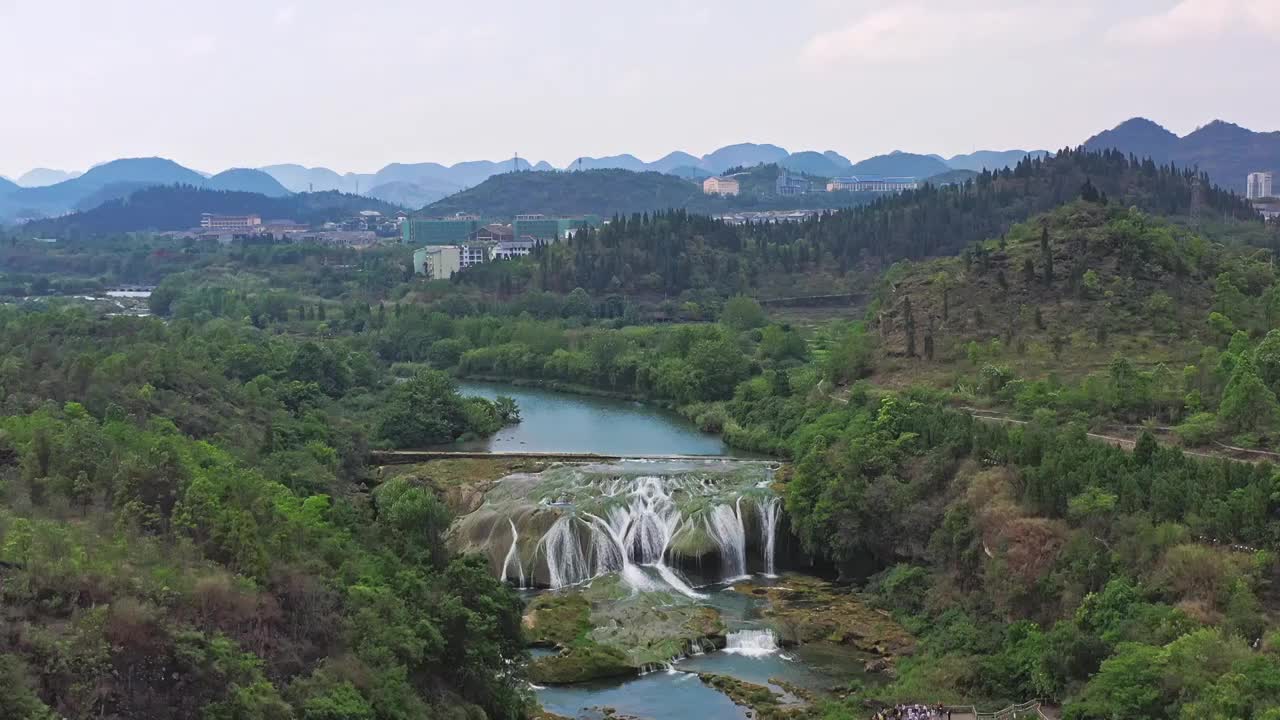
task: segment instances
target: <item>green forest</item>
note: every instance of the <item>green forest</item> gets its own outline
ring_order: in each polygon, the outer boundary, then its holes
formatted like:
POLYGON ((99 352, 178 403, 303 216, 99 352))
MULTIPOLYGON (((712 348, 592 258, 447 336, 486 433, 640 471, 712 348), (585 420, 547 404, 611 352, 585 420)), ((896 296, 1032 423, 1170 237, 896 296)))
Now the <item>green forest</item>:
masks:
POLYGON ((884 684, 854 684, 789 718, 869 718, 879 702, 1005 703, 1040 698, 1072 720, 1280 720, 1280 475, 1272 463, 1234 460, 1214 443, 1280 450, 1280 304, 1272 258, 1280 237, 1233 195, 1203 185, 1204 177, 1119 155, 1069 150, 958 186, 929 187, 793 225, 731 227, 680 209, 626 215, 516 262, 492 263, 434 283, 413 278, 404 247, 356 251, 249 242, 220 248, 120 237, 47 246, 0 241, 3 293, 17 299, 0 309, 0 717, 281 719, 534 718, 539 711, 526 681, 522 599, 476 559, 450 555, 442 538, 452 518, 434 488, 406 477, 379 478, 370 450, 429 446, 488 435, 521 417, 513 401, 461 397, 455 378, 501 379, 664 404, 735 447, 787 461, 779 476, 789 529, 814 562, 911 632, 919 646, 884 684), (158 283, 145 318, 96 312, 67 296, 127 280, 158 283), (795 288, 865 294, 866 303, 817 317, 759 301, 795 288), (1120 432, 1125 448, 1095 436, 1120 432))

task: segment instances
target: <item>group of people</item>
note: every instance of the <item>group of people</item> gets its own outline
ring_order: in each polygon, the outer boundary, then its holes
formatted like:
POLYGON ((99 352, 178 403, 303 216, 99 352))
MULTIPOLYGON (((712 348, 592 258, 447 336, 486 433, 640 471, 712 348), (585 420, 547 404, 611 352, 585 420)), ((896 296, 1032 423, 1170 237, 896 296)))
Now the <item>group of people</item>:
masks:
POLYGON ((874 716, 874 720, 950 720, 952 711, 941 704, 933 706, 921 704, 900 704, 890 708, 886 708, 880 711, 874 716))

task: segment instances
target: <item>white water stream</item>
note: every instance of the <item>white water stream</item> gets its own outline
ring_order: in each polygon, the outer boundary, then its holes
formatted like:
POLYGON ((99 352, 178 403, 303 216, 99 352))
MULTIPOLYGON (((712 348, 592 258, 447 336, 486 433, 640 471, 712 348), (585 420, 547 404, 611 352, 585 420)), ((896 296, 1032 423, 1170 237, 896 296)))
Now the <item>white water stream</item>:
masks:
POLYGON ((726 647, 724 652, 752 657, 759 657, 769 655, 778 651, 777 639, 772 630, 740 630, 728 633, 726 647))

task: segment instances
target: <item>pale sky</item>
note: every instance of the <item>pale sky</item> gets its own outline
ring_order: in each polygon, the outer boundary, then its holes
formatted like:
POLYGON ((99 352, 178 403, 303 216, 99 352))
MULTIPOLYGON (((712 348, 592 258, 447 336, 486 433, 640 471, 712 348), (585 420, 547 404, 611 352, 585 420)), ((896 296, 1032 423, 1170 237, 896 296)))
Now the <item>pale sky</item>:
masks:
POLYGON ((631 152, 647 162, 677 148, 699 155, 734 142, 771 142, 793 151, 834 149, 855 160, 896 149, 948 155, 980 149, 1059 148, 1135 115, 1148 116, 1181 135, 1218 117, 1258 130, 1280 130, 1280 0, 529 0, 217 0, 0 0, 0 173, 14 177, 35 166, 75 170, 118 157, 161 155, 202 171, 290 162, 367 173, 389 163, 526 157, 563 166, 577 157, 631 152))

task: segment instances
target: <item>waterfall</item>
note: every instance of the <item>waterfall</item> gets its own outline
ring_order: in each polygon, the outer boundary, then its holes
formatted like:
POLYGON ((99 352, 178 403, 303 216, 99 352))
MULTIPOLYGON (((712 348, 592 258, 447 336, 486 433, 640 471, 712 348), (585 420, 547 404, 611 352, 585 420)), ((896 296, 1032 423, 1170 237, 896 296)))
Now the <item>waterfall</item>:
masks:
POLYGON ((488 544, 504 542, 492 519, 506 519, 511 531, 508 547, 491 554, 498 577, 521 586, 544 585, 556 589, 583 583, 607 574, 616 574, 632 591, 673 591, 694 598, 703 598, 678 569, 668 564, 669 557, 716 558, 725 581, 748 576, 748 513, 760 522, 759 533, 752 525, 750 543, 759 544, 764 570, 772 575, 775 569, 775 548, 780 502, 758 489, 767 487, 769 469, 761 464, 681 463, 670 469, 626 462, 616 465, 554 468, 537 475, 511 475, 486 494, 485 508, 459 520, 454 542, 470 549, 485 549, 488 544))
MULTIPOLYGON (((596 575, 614 571, 620 572, 627 584, 637 591, 659 589, 637 564, 653 568, 669 587, 691 598, 704 598, 665 563, 666 551, 681 521, 681 515, 668 489, 660 477, 645 476, 636 479, 629 494, 631 501, 628 505, 613 507, 605 518, 587 512, 593 534, 592 545, 596 575)), ((617 488, 613 486, 610 496, 616 496, 617 488)))
POLYGON ((512 519, 508 518, 512 534, 511 544, 503 564, 503 580, 511 579, 510 566, 514 561, 518 574, 518 587, 522 588, 526 585, 523 567, 519 557, 517 545, 518 541, 518 532, 512 519))
POLYGON ((759 507, 765 570, 765 574, 770 577, 776 577, 775 552, 776 534, 781 498, 777 497, 771 497, 760 503, 759 507))
POLYGON ((551 588, 559 588, 579 583, 589 578, 588 567, 573 526, 575 518, 569 514, 557 519, 540 541, 539 548, 545 555, 551 588))
POLYGON ((737 654, 752 657, 760 657, 777 652, 778 648, 776 635, 770 630, 741 630, 732 632, 727 635, 726 653, 737 654))
POLYGON ((745 529, 741 513, 741 497, 734 506, 724 505, 717 505, 708 514, 706 522, 707 532, 720 548, 724 568, 723 581, 736 580, 747 576, 746 563, 746 546, 745 529))

